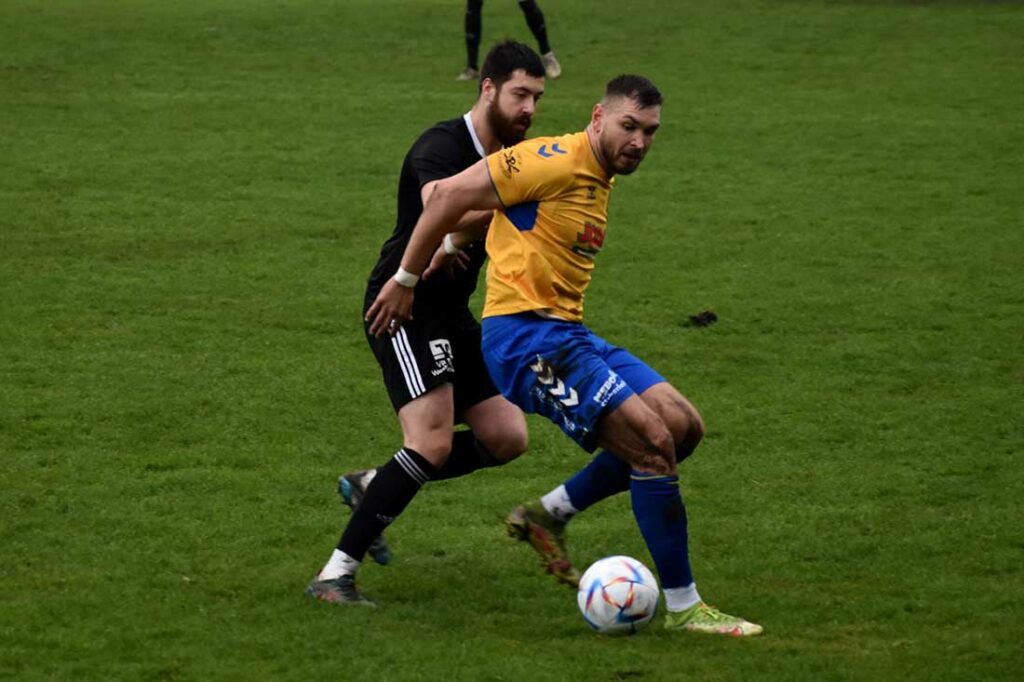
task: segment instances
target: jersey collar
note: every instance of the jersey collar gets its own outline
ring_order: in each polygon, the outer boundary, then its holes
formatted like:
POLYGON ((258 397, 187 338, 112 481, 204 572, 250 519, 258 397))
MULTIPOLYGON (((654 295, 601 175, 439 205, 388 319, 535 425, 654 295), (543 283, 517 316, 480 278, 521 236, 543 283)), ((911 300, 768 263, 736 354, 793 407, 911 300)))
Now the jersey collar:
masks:
POLYGON ((481 158, 487 157, 485 151, 478 137, 472 122, 470 114, 472 112, 467 112, 463 117, 466 123, 467 127, 475 148, 481 158))

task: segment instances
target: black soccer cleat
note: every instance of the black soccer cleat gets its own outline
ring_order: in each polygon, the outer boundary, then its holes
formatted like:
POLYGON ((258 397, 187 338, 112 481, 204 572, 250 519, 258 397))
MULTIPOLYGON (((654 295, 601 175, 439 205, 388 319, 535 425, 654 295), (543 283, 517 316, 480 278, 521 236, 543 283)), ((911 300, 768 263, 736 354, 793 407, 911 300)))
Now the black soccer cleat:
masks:
MULTIPOLYGON (((342 475, 338 480, 337 491, 343 503, 354 511, 360 504, 366 489, 366 478, 370 471, 361 471, 342 475)), ((374 539, 367 551, 373 560, 380 565, 387 565, 391 559, 390 549, 384 537, 381 535, 374 539)))
POLYGON ((315 599, 337 604, 376 607, 375 603, 362 596, 357 589, 354 576, 350 575, 343 575, 335 579, 322 580, 314 579, 306 589, 306 594, 315 599))

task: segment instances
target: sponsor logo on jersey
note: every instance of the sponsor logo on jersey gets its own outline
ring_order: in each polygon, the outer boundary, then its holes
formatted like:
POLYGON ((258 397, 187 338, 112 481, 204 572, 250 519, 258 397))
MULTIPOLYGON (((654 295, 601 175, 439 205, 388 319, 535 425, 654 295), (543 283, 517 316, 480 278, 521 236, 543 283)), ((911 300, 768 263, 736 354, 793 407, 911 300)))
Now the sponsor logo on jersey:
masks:
POLYGON ((454 359, 452 349, 449 340, 445 339, 436 339, 429 342, 429 347, 435 363, 435 368, 431 372, 432 376, 437 376, 445 372, 454 372, 454 359))
POLYGON ((605 229, 587 221, 582 232, 577 233, 577 240, 572 249, 575 252, 592 258, 602 249, 605 236, 605 229))
POLYGON ((503 157, 503 163, 502 172, 507 178, 511 178, 514 173, 520 173, 519 161, 514 149, 510 149, 502 151, 503 157))

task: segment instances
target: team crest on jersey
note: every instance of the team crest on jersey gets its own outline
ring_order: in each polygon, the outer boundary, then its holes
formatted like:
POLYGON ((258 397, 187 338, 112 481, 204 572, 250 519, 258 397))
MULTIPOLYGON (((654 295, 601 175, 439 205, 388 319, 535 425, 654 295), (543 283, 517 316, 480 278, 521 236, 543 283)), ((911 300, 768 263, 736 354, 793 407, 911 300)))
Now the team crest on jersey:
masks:
POLYGON ((583 231, 577 233, 576 242, 571 249, 577 253, 592 258, 602 249, 605 236, 605 229, 590 222, 585 222, 583 231))
POLYGON ((435 368, 431 372, 432 376, 437 376, 445 372, 454 372, 454 359, 452 349, 449 340, 445 339, 436 339, 429 342, 429 347, 435 363, 435 368))

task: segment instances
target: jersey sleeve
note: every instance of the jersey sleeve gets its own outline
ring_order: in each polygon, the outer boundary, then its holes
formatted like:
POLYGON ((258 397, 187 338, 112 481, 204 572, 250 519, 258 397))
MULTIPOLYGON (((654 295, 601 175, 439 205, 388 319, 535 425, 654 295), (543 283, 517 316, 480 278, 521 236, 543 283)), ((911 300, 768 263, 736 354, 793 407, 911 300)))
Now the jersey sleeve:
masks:
POLYGON ((461 152, 457 141, 447 130, 431 129, 424 134, 417 142, 412 151, 410 158, 411 166, 418 179, 418 184, 421 189, 427 183, 452 176, 463 170, 464 165, 461 159, 461 152))
POLYGON ((559 138, 536 138, 491 154, 486 159, 492 182, 503 205, 509 207, 526 202, 544 200, 558 195, 572 184, 574 164, 572 154, 559 151, 552 152, 553 148, 558 149, 559 138))

